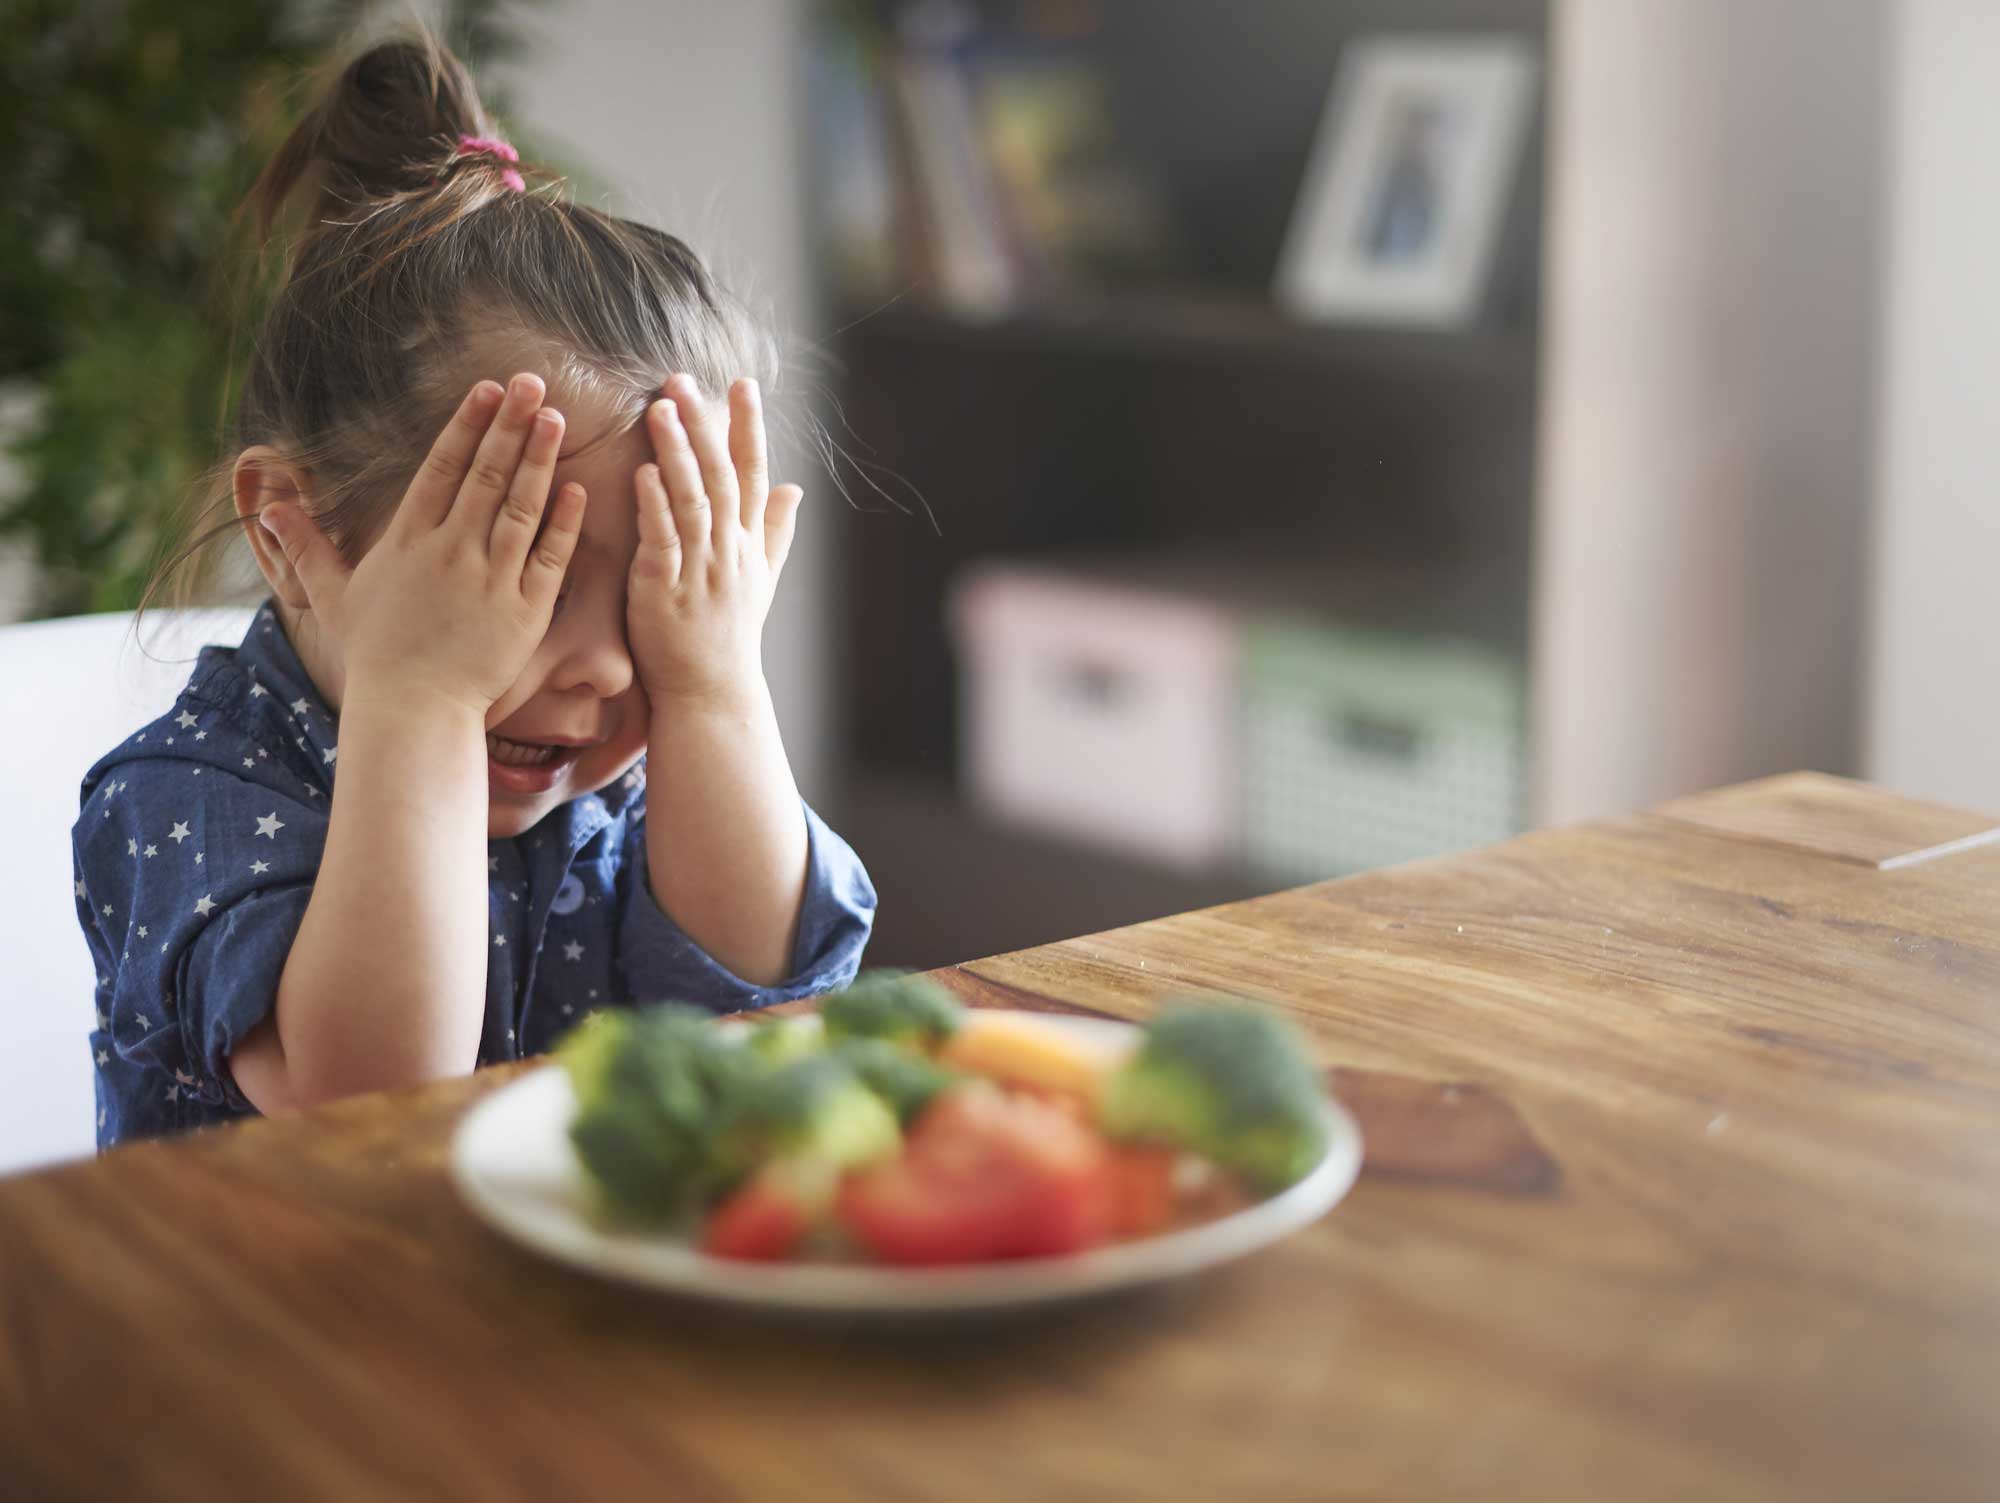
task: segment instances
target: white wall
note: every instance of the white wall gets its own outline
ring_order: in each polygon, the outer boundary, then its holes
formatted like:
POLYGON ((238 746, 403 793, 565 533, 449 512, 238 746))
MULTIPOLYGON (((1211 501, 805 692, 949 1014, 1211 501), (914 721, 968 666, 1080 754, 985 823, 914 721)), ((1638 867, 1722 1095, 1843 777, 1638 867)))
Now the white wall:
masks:
POLYGON ((1556 0, 1553 18, 1545 341, 1534 654, 1536 818, 1561 822, 1643 805, 1679 792, 1793 767, 1851 767, 1871 425, 1885 78, 1885 0, 1556 0))
MULTIPOLYGON (((802 17, 798 0, 568 0, 521 15, 538 37, 530 58, 507 76, 515 116, 610 188, 605 208, 660 225, 689 241, 728 286, 769 314, 788 348, 811 337, 815 325, 806 252, 796 31, 802 17)), ((809 468, 807 454, 778 452, 779 473, 808 489, 798 537, 765 637, 766 666, 795 771, 807 798, 822 797, 833 774, 828 658, 830 509, 840 503, 828 479, 809 468)))
POLYGON ((1883 334, 1884 374, 1866 757, 1868 776, 1901 790, 2000 813, 2000 516, 2000 174, 2000 5, 1991 0, 1902 0, 1897 24, 1888 272, 1883 334))

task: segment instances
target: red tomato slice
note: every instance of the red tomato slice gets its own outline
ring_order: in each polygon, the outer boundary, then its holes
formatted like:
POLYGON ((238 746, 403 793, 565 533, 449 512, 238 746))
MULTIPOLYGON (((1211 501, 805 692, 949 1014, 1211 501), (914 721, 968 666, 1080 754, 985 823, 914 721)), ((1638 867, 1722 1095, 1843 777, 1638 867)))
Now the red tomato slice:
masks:
POLYGON ((789 1175, 767 1171, 754 1176, 722 1201, 710 1215, 703 1229, 702 1248, 712 1256, 746 1260, 771 1260, 781 1258, 793 1251, 815 1222, 815 1208, 789 1175))
POLYGON ((1069 1253, 1103 1242, 1110 1233, 1115 1208, 1109 1149, 1101 1137, 1069 1111, 1029 1097, 973 1085, 942 1095, 914 1125, 901 1157, 849 1176, 842 1187, 836 1214, 863 1244, 881 1258, 901 1263, 948 1263, 1069 1253))
POLYGON ((1147 1235, 1163 1229, 1172 1221, 1177 1203, 1173 1179, 1177 1155, 1174 1150, 1142 1145, 1116 1148, 1110 1157, 1114 1207, 1111 1227, 1115 1236, 1132 1237, 1147 1235))

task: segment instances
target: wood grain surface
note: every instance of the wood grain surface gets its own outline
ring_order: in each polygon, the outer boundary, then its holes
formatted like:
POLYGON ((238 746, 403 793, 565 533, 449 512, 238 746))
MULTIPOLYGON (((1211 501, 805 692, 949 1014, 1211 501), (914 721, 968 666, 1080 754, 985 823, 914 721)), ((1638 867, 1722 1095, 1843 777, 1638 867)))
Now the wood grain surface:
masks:
MULTIPOLYGON (((1326 1221, 1233 1269, 1166 1291, 1037 1319, 923 1330, 764 1320, 626 1292, 543 1262, 486 1230, 453 1199, 444 1167, 453 1122, 510 1071, 111 1153, 96 1162, 0 1181, 0 1439, 10 1496, 823 1499, 1992 1499, 2000 1466, 2000 845, 1884 871, 1805 829, 1782 842, 1708 823, 1690 806, 1530 836, 1490 849, 969 963, 939 975, 969 1000, 1144 1018, 1166 997, 1192 991, 1248 995, 1301 1024, 1371 1137, 1363 1180, 1326 1221)), ((1937 812, 1848 785, 1840 797, 1893 843, 1930 844, 1937 812)), ((1758 796, 1726 792, 1715 807, 1749 820, 1758 796)))
POLYGON ((1924 803, 1835 777, 1809 773, 1796 773, 1669 802, 1658 813, 1721 834, 1769 842, 1891 870, 2000 840, 2000 823, 1991 816, 1924 803))

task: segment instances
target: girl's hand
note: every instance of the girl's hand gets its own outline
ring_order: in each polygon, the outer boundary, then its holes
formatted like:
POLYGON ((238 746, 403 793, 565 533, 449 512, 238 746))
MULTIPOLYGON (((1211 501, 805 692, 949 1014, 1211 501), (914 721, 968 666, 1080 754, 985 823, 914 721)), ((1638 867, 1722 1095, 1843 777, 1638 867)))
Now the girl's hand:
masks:
POLYGON ((802 491, 797 485, 770 486, 761 400, 756 381, 742 378, 730 387, 726 416, 710 412, 691 376, 672 376, 645 418, 656 461, 639 467, 636 478, 639 542, 629 577, 628 634, 641 684, 656 707, 669 701, 722 699, 761 682, 761 631, 792 540, 802 491))
POLYGON ((541 406, 545 383, 533 374, 520 374, 503 390, 492 380, 476 384, 434 444, 383 534, 352 569, 299 506, 276 502, 260 512, 260 521, 276 537, 322 625, 337 642, 349 691, 364 682, 372 693, 448 701, 484 715, 515 682, 548 628, 553 606, 579 535, 586 500, 582 487, 568 484, 547 508, 549 488, 564 429, 562 414, 541 406))

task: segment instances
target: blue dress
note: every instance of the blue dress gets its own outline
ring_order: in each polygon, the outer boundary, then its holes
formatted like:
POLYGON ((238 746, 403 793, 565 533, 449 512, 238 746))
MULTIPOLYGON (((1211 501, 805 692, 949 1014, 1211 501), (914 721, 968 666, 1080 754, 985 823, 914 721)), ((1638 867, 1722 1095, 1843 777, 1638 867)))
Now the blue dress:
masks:
MULTIPOLYGON (((128 738, 86 774, 73 839, 76 907, 98 971, 91 1051, 96 1064, 98 1147, 256 1114, 225 1066, 235 1044, 269 1012, 320 863, 335 785, 338 728, 267 603, 238 648, 207 647, 173 710, 128 738)), ((543 1052, 591 1009, 670 998, 731 1011, 834 990, 855 975, 872 924, 876 894, 855 852, 808 808, 810 863, 790 977, 771 987, 743 981, 707 954, 656 905, 648 886, 644 761, 616 784, 558 807, 524 835, 487 844, 490 944, 481 1065, 543 1052)))

